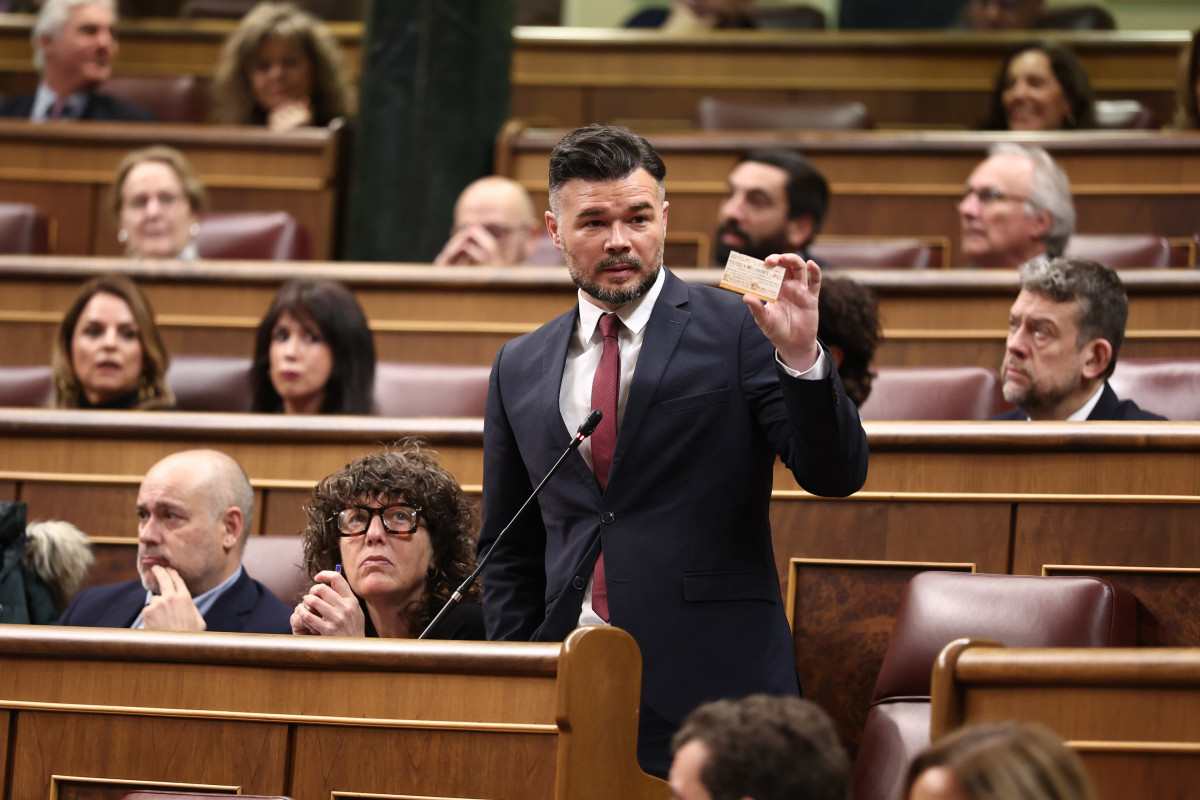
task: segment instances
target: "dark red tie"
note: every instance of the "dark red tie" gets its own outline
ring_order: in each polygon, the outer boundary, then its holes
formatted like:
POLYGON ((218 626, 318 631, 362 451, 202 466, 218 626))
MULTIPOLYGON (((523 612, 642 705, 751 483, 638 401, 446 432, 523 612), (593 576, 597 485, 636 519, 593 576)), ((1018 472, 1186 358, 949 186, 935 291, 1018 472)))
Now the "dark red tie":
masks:
MULTIPOLYGON (((617 422, 620 385, 620 357, 617 333, 621 324, 616 314, 604 314, 599 319, 598 325, 603 337, 604 346, 600 361, 593 379, 591 402, 592 408, 602 411, 603 418, 591 437, 591 447, 594 474, 601 488, 606 488, 617 436, 617 422)), ((592 606, 597 615, 607 623, 609 615, 603 551, 597 559, 593 575, 592 606)))

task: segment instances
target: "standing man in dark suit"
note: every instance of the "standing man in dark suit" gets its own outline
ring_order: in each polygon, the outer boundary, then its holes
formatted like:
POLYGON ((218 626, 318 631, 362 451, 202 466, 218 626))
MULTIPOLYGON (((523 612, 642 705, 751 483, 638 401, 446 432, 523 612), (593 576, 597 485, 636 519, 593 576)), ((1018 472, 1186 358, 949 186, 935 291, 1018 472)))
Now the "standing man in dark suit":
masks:
POLYGON ((42 76, 35 94, 13 97, 0 104, 0 117, 28 118, 33 121, 81 119, 119 121, 154 121, 153 115, 139 107, 96 91, 97 87, 110 77, 118 46, 113 29, 116 13, 112 0, 45 0, 32 32, 35 65, 42 76))
POLYGON ((139 580, 87 589, 77 596, 59 620, 62 625, 256 633, 290 633, 291 608, 246 573, 240 561, 252 520, 254 493, 246 475, 234 459, 216 450, 193 450, 170 455, 154 465, 146 475, 137 494, 139 580))
POLYGON ((638 755, 648 773, 667 775, 670 736, 689 712, 705 701, 760 692, 796 695, 800 689, 774 561, 768 513, 777 454, 807 491, 824 496, 845 496, 862 487, 867 471, 867 442, 857 414, 817 336, 820 269, 790 253, 767 259, 787 272, 777 303, 770 303, 680 281, 662 266, 667 217, 663 161, 644 139, 623 128, 592 126, 568 133, 551 154, 549 231, 579 289, 578 305, 534 332, 502 346, 493 365, 485 425, 484 519, 479 550, 483 553, 558 457, 576 426, 594 407, 605 411, 604 420, 506 536, 484 574, 484 613, 490 639, 559 641, 580 624, 613 624, 630 631, 642 649, 643 676, 638 755))
POLYGON ((1128 299, 1121 280, 1112 269, 1092 261, 1058 258, 1052 260, 1036 259, 1021 266, 1021 290, 1009 313, 1009 331, 1001 373, 1002 389, 1005 399, 1018 407, 995 418, 1003 420, 1164 420, 1162 416, 1141 409, 1132 400, 1120 401, 1107 381, 1114 371, 1128 316, 1128 299))

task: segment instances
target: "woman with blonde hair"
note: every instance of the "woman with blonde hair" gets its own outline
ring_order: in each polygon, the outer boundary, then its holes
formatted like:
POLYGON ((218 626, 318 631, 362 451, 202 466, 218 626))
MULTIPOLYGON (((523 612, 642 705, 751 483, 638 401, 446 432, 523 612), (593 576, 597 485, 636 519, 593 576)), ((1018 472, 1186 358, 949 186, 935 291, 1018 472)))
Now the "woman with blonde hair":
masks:
POLYGON ((207 208, 207 194, 190 163, 180 151, 168 146, 156 145, 127 153, 118 166, 115 177, 110 187, 109 202, 118 230, 118 240, 124 247, 127 255, 134 258, 175 258, 190 260, 197 257, 194 239, 199 230, 199 219, 207 208))
POLYGON ((122 276, 98 276, 84 284, 64 316, 55 337, 52 358, 55 408, 144 409, 171 408, 176 401, 165 380, 169 358, 163 345, 150 307, 144 295, 132 281, 122 276))
POLYGON ((1095 800, 1096 796, 1080 757, 1065 745, 1057 734, 1037 723, 1010 721, 969 726, 940 738, 915 759, 908 772, 904 797, 908 800, 1095 800))
POLYGON ((267 125, 273 130, 288 130, 305 126, 324 126, 336 119, 353 115, 353 100, 343 71, 341 53, 335 40, 324 24, 313 15, 288 2, 261 2, 251 10, 225 42, 214 83, 214 102, 218 121, 226 124, 267 125))

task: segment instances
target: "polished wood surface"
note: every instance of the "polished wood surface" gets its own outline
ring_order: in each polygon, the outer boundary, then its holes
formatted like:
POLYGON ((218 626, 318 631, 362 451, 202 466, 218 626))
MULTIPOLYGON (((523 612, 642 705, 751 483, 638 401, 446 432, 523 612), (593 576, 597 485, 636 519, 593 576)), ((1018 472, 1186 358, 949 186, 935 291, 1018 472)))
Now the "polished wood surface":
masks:
POLYGON ((140 782, 233 788, 248 794, 285 794, 298 800, 374 795, 467 798, 667 798, 666 783, 641 773, 634 756, 641 659, 633 639, 618 629, 580 629, 560 645, 315 639, 308 637, 0 626, 0 710, 15 721, 0 730, 14 733, 5 750, 4 800, 49 796, 62 776, 71 776, 87 798, 117 782, 135 789, 140 782))
MULTIPOLYGON (((858 100, 868 106, 875 123, 883 126, 970 127, 986 114, 988 93, 1005 52, 1029 35, 931 32, 804 31, 723 31, 709 35, 669 36, 653 31, 540 27, 516 27, 511 73, 513 114, 545 126, 572 127, 596 121, 624 121, 637 126, 693 126, 700 96, 759 102, 858 100)), ((1151 106, 1163 120, 1172 114, 1176 57, 1188 38, 1185 31, 1052 32, 1078 53, 1100 98, 1135 98, 1151 106)), ((119 22, 121 48, 116 68, 118 74, 187 75, 212 78, 222 42, 237 22, 229 20, 130 20, 119 22)), ((0 24, 0 88, 9 94, 33 84, 29 37, 33 17, 10 15, 0 24)), ((356 81, 362 68, 362 26, 358 23, 327 23, 342 49, 349 76, 356 81)))
MULTIPOLYGON (((831 132, 646 132, 646 136, 667 166, 666 189, 670 207, 670 225, 677 230, 709 231, 714 227, 719 205, 726 193, 726 178, 741 151, 762 147, 788 147, 803 151, 830 183, 831 203, 822 227, 823 233, 858 236, 946 236, 952 241, 951 265, 963 266, 957 205, 966 179, 993 142, 1012 141, 1045 147, 1070 176, 1080 233, 1150 233, 1170 237, 1192 237, 1200 211, 1200 196, 1193 190, 1200 177, 1200 136, 1154 132, 1100 132, 1008 133, 904 131, 831 132)), ((511 123, 498 137, 496 172, 520 180, 538 200, 546 197, 548 155, 567 130, 526 128, 511 123)))
POLYGON ((1101 799, 1193 797, 1200 769, 1200 649, 1148 648, 1012 649, 960 641, 944 649, 935 666, 932 685, 932 738, 967 724, 1012 719, 1039 721, 1057 732, 1082 757, 1101 799))
MULTIPOLYGON (((893 31, 722 31, 692 36, 667 36, 658 32, 535 28, 517 29, 512 72, 512 116, 555 127, 573 127, 596 121, 628 123, 635 128, 693 126, 699 99, 705 95, 736 101, 765 103, 859 101, 866 105, 877 125, 891 127, 973 127, 987 114, 990 89, 1007 50, 1030 38, 1028 32, 993 34, 893 31)), ((1168 120, 1173 107, 1175 64, 1188 35, 1185 31, 1127 32, 1053 31, 1053 40, 1068 44, 1079 56, 1099 97, 1141 99, 1168 120)))
POLYGON ((92 123, 73 125, 34 125, 22 120, 0 119, 0 201, 33 203, 50 221, 54 233, 52 250, 63 255, 120 255, 108 194, 117 164, 127 152, 154 144, 172 145, 184 153, 207 188, 212 211, 288 211, 308 229, 315 258, 332 258, 339 183, 339 132, 324 128, 311 128, 279 134, 260 128, 228 126, 199 127, 180 125, 125 123, 92 123))
MULTIPOLYGON (((501 344, 559 315, 575 303, 575 288, 563 267, 447 269, 420 265, 333 263, 209 262, 202 264, 60 257, 0 256, 0 360, 9 365, 47 364, 55 327, 83 281, 102 273, 126 274, 142 287, 154 308, 169 351, 176 355, 249 355, 253 349, 254 331, 282 282, 293 277, 341 280, 354 291, 372 326, 380 360, 490 364, 501 344)), ((996 368, 1002 358, 1008 311, 1020 287, 1015 271, 947 270, 835 270, 870 288, 878 298, 885 338, 875 358, 878 365, 973 365, 996 368)), ((1122 358, 1193 357, 1200 348, 1200 270, 1125 270, 1120 273, 1131 300, 1122 358)), ((716 286, 720 270, 679 268, 676 272, 687 281, 716 286)))

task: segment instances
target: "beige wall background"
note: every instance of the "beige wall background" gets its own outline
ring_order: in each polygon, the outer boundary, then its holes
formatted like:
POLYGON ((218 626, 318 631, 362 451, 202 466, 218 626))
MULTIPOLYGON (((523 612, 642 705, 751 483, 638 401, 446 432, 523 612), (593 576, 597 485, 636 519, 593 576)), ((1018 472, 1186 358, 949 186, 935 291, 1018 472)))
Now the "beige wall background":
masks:
MULTIPOLYGON (((1123 2, 1095 2, 1111 11, 1120 30, 1192 30, 1200 25, 1200 3, 1193 0, 1127 0, 1123 2)), ((638 0, 563 0, 563 24, 569 26, 592 27, 617 27, 635 11, 644 7, 669 5, 669 1, 649 2, 638 0)), ((825 12, 831 26, 836 26, 838 0, 804 0, 809 4, 819 8, 825 12)), ((796 0, 757 0, 760 6, 785 5, 796 0)), ((1075 5, 1083 0, 1048 0, 1048 5, 1075 5)))

